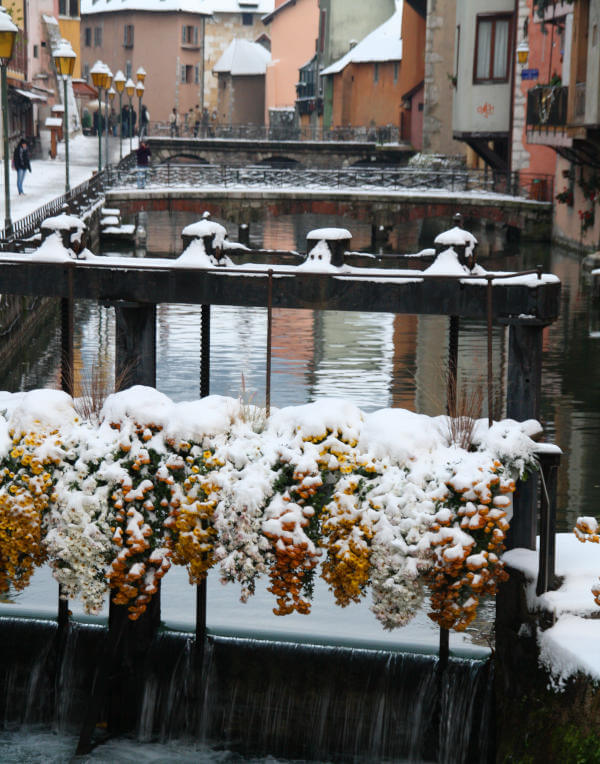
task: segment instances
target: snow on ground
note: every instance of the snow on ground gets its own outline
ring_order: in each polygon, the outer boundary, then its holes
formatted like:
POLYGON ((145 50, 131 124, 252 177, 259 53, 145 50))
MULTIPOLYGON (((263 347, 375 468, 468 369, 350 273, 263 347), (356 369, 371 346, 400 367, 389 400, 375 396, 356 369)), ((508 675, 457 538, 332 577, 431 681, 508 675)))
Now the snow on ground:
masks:
POLYGON ((538 568, 538 553, 532 550, 516 549, 505 553, 504 560, 510 566, 523 572, 527 581, 527 602, 530 610, 544 610, 554 614, 555 624, 546 631, 538 631, 541 661, 551 674, 554 686, 558 688, 562 687, 568 678, 580 672, 600 682, 600 610, 596 604, 591 590, 600 573, 600 545, 592 543, 581 543, 574 534, 563 533, 556 536, 556 574, 564 579, 558 591, 547 592, 538 597, 535 592, 538 568))
MULTIPOLYGON (((58 196, 64 194, 65 183, 64 142, 59 142, 57 159, 31 159, 32 172, 26 174, 24 182, 25 196, 18 196, 15 171, 10 169, 10 191, 11 217, 14 222, 35 211, 58 196)), ((98 137, 78 135, 69 140, 69 153, 70 187, 74 188, 89 178, 98 170, 98 137)), ((112 162, 118 161, 119 151, 119 138, 109 136, 109 151, 112 162)), ((4 199, 4 171, 2 171, 0 182, 0 193, 4 199)), ((124 141, 123 150, 124 154, 128 153, 127 141, 124 141)), ((102 152, 104 159, 105 139, 103 136, 102 152)), ((2 222, 5 215, 3 209, 2 222)))

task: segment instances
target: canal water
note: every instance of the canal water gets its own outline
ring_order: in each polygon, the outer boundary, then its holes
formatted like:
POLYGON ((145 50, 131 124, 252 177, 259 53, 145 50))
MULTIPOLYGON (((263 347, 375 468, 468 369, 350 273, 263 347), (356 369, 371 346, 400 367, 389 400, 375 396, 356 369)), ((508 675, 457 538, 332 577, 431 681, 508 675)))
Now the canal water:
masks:
MULTIPOLYGON (((346 397, 367 411, 389 406, 402 407, 431 415, 444 413, 448 322, 446 317, 303 310, 274 310, 273 321, 272 406, 300 404, 325 396, 346 397)), ((546 244, 515 245, 508 252, 498 231, 475 231, 480 241, 480 263, 489 270, 524 270, 540 264, 562 280, 561 312, 558 321, 545 330, 541 414, 547 440, 556 442, 564 451, 559 480, 559 531, 570 530, 579 515, 592 514, 600 504, 600 479, 597 468, 597 449, 600 437, 600 305, 591 301, 589 284, 577 256, 546 244)), ((252 403, 264 404, 266 359, 266 310, 229 307, 212 307, 210 392, 235 397, 242 395, 252 403)), ((200 362, 200 310, 198 306, 159 305, 157 328, 157 387, 177 401, 199 396, 200 362)), ((10 366, 0 367, 0 389, 15 390, 58 385, 59 332, 58 315, 45 316, 41 329, 24 344, 22 357, 12 358, 10 366)), ((352 249, 370 250, 371 226, 346 219, 316 215, 276 217, 251 226, 251 246, 306 251, 306 233, 315 227, 336 226, 348 228, 353 234, 352 249)), ((76 379, 89 374, 93 365, 112 371, 114 360, 114 311, 83 301, 76 309, 75 357, 76 379)), ((181 229, 198 218, 190 213, 163 213, 145 215, 141 221, 147 231, 147 255, 174 257, 181 252, 181 229)), ((459 351, 459 384, 485 385, 486 333, 483 322, 462 321, 459 351)), ((401 225, 391 233, 387 251, 414 252, 432 245, 436 222, 401 225)), ((501 409, 505 386, 507 344, 505 329, 494 328, 494 411, 501 409)), ((145 251, 120 249, 123 256, 142 256, 145 251)), ((237 227, 226 223, 232 240, 237 239, 237 227)), ((488 414, 484 400, 482 415, 488 414)), ((116 253, 114 246, 104 253, 116 253)))
MULTIPOLYGON (((275 310, 273 320, 272 406, 301 404, 325 396, 346 397, 367 411, 391 405, 434 415, 444 413, 448 323, 444 317, 357 313, 347 311, 275 310)), ((556 442, 565 451, 559 475, 559 531, 570 530, 579 514, 593 514, 600 505, 597 451, 600 440, 600 306, 591 304, 590 291, 578 257, 554 247, 530 244, 507 251, 500 233, 475 231, 481 242, 481 264, 490 270, 523 270, 539 264, 559 276, 563 284, 560 320, 545 330, 542 402, 542 418, 548 440, 556 442)), ((367 647, 435 651, 439 635, 422 612, 409 632, 384 635, 366 606, 339 610, 324 602, 329 596, 325 586, 318 590, 312 616, 278 619, 270 614, 270 595, 260 590, 250 606, 239 606, 234 587, 220 587, 216 576, 209 580, 208 627, 218 633, 340 644, 349 641, 367 647)), ((266 310, 213 307, 211 331, 211 392, 264 404, 266 359, 266 310)), ((197 306, 159 305, 157 328, 157 387, 177 401, 199 396, 200 364, 200 310, 197 306)), ((8 367, 0 363, 0 389, 15 391, 59 385, 59 314, 49 306, 38 327, 8 367)), ((76 306, 75 377, 79 381, 97 367, 112 371, 114 364, 114 314, 111 309, 83 301, 76 306)), ((353 232, 353 250, 371 249, 371 227, 345 219, 309 215, 280 217, 251 226, 251 245, 267 248, 305 250, 306 233, 315 227, 342 226, 353 232)), ((75 740, 43 731, 0 735, 0 758, 4 761, 67 761, 75 740)), ((164 748, 157 744, 136 747, 118 742, 116 751, 98 749, 97 760, 136 761, 238 761, 225 751, 164 748)), ((181 252, 180 230, 198 218, 189 214, 154 213, 140 221, 147 230, 147 255, 173 257, 181 252)), ((481 322, 463 321, 460 334, 459 381, 485 385, 486 329, 481 322)), ((174 569, 164 581, 163 618, 170 625, 188 629, 193 621, 195 592, 174 569)), ((47 570, 38 571, 31 588, 5 608, 54 616, 56 609, 56 587, 47 570)), ((403 226, 391 232, 387 250, 408 253, 432 246, 437 224, 403 226)), ((505 383, 507 340, 504 329, 494 329, 495 409, 502 408, 505 383)), ((454 641, 452 646, 475 651, 488 643, 493 606, 489 604, 471 633, 454 641)), ((145 252, 125 249, 119 252, 128 257, 143 256, 145 252)), ((228 225, 231 240, 237 239, 237 227, 228 225)))

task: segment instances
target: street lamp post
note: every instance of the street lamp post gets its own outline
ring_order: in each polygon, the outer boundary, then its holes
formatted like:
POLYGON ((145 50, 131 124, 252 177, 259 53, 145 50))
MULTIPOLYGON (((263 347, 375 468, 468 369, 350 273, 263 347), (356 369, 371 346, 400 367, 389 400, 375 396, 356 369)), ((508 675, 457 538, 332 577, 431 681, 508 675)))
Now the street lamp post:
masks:
POLYGON ((101 124, 102 126, 101 99, 101 90, 104 84, 105 70, 105 66, 102 61, 98 60, 95 63, 90 72, 94 86, 98 91, 98 118, 97 122, 98 136, 98 172, 101 172, 102 168, 102 133, 101 124))
POLYGON ((141 65, 136 72, 137 81, 136 86, 136 91, 138 95, 139 99, 140 139, 141 137, 141 120, 142 114, 141 110, 142 104, 142 97, 145 87, 145 79, 147 75, 146 71, 141 65), (142 93, 140 94, 139 88, 140 84, 141 86, 142 93))
POLYGON ((12 21, 4 8, 0 6, 0 69, 1 73, 0 80, 2 108, 3 141, 4 157, 5 215, 5 235, 10 236, 12 232, 12 223, 10 209, 10 191, 9 187, 10 177, 9 167, 8 116, 7 77, 7 69, 8 63, 12 56, 15 40, 19 29, 12 21))
POLYGON ((139 81, 136 84, 136 93, 138 96, 138 109, 139 129, 138 133, 139 137, 140 142, 144 136, 142 134, 142 121, 141 123, 142 115, 142 99, 145 88, 143 82, 139 81))
POLYGON ((126 79, 122 71, 118 70, 113 80, 114 86, 119 95, 119 120, 120 124, 119 155, 121 161, 123 157, 122 148, 123 127, 122 104, 122 96, 125 85, 126 79))
POLYGON ((105 72, 104 80, 105 100, 105 118, 104 122, 105 136, 105 165, 107 169, 110 163, 109 152, 109 113, 108 109, 109 105, 109 90, 112 84, 113 76, 112 72, 107 65, 105 72))
POLYGON ((72 76, 74 68, 76 56, 69 41, 62 39, 53 53, 57 74, 63 78, 64 96, 63 126, 65 145, 65 191, 67 194, 70 190, 69 167, 69 127, 68 104, 68 78, 72 76))
POLYGON ((129 102, 129 110, 128 119, 129 123, 128 127, 130 146, 130 154, 132 151, 132 98, 134 94, 135 90, 135 84, 130 77, 125 84, 125 89, 128 96, 129 102))

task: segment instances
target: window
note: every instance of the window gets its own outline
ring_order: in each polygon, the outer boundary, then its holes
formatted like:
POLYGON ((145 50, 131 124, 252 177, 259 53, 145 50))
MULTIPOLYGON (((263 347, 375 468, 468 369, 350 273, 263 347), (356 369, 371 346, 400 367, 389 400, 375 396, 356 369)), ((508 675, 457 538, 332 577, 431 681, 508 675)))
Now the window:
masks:
POLYGON ((125 72, 126 79, 131 79, 132 77, 132 62, 130 61, 126 61, 126 74, 125 72))
POLYGON ((79 17, 79 0, 59 0, 59 15, 63 16, 67 16, 75 18, 79 17))
POLYGON ((396 61, 394 62, 393 75, 394 82, 395 86, 398 82, 399 76, 399 63, 400 62, 396 61))
POLYGON ((94 30, 94 47, 102 47, 102 27, 95 27, 94 30))
POLYGON ((89 27, 85 27, 84 30, 84 46, 87 47, 91 47, 92 45, 92 29, 89 27))
POLYGON ((134 24, 125 24, 124 27, 124 47, 129 48, 133 47, 134 43, 134 24))
POLYGON ((198 46, 198 27, 191 25, 182 25, 182 45, 187 46, 198 46))
POLYGON ((378 83, 379 79, 379 63, 375 62, 374 65, 373 76, 373 80, 375 84, 378 83))
POLYGON ((509 56, 511 32, 511 15, 494 16, 482 15, 477 17, 474 77, 474 82, 478 83, 487 82, 507 82, 509 77, 509 56))
POLYGON ((89 81, 90 75, 90 68, 89 64, 85 64, 83 67, 82 74, 84 80, 89 81))
POLYGON ((188 84, 193 82, 194 74, 194 65, 181 65, 181 83, 188 84))
POLYGON ((246 26, 251 26, 253 23, 253 15, 254 14, 246 12, 242 13, 242 24, 246 26))

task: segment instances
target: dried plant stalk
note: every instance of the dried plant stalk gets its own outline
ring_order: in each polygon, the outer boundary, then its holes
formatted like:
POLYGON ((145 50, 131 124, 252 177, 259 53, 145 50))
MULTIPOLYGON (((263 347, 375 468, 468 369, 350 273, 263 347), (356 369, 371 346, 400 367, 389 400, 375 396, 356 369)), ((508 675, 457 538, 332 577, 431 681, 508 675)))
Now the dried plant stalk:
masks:
POLYGON ((454 444, 466 450, 472 446, 473 433, 476 421, 481 417, 482 407, 484 398, 483 387, 479 384, 469 388, 465 382, 459 387, 455 377, 451 375, 448 379, 448 431, 450 443, 454 444))
POLYGON ((249 393, 246 387, 245 377, 242 372, 241 379, 241 385, 240 392, 238 396, 239 406, 239 414, 241 421, 249 424, 253 431, 259 433, 265 430, 267 418, 266 408, 257 405, 252 402, 256 393, 249 393))
POLYGON ((74 407, 78 415, 83 419, 98 422, 101 410, 107 397, 115 391, 123 389, 131 372, 132 366, 127 366, 118 375, 113 376, 112 369, 95 361, 89 370, 82 370, 80 374, 76 375, 73 368, 68 369, 68 375, 73 393, 74 407))

